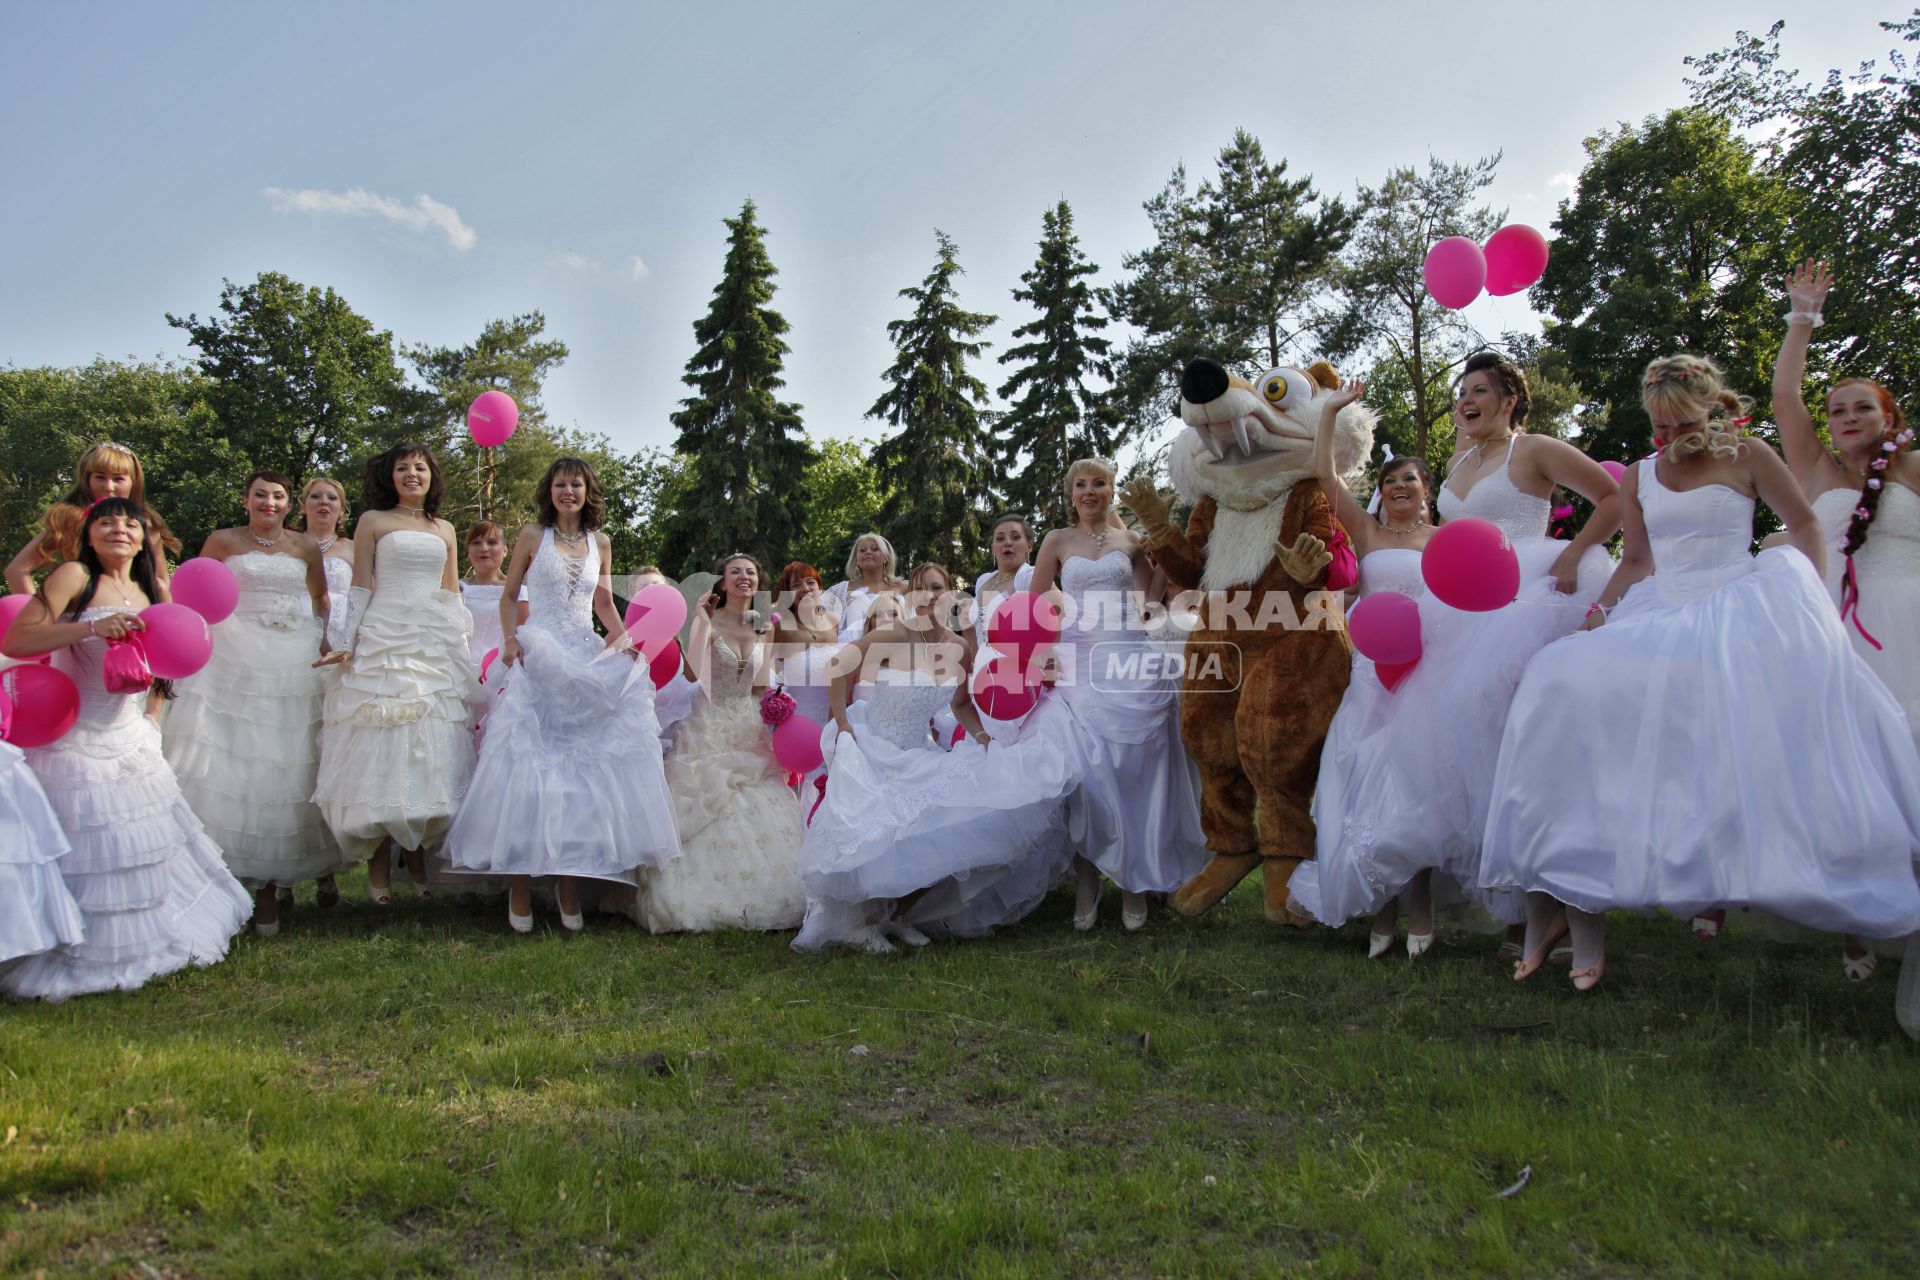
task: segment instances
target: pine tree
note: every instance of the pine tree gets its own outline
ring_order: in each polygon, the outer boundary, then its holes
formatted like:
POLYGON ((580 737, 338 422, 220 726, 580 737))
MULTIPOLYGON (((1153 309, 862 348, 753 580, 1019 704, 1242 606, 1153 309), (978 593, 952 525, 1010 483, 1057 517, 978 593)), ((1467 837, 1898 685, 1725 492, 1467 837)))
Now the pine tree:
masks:
POLYGON ((663 567, 675 574, 705 571, 716 557, 736 550, 753 554, 769 572, 802 542, 808 506, 803 471, 817 456, 804 437, 800 405, 778 400, 789 323, 770 307, 777 271, 767 253, 753 200, 746 200, 738 217, 723 220, 730 232, 723 277, 715 289, 709 312, 693 326, 697 349, 686 365, 683 380, 694 392, 671 419, 679 432, 673 452, 691 459, 691 481, 682 506, 671 517, 661 551, 663 567))
POLYGON ((888 324, 898 355, 885 376, 888 386, 866 415, 902 429, 877 449, 874 461, 889 494, 881 520, 903 561, 937 560, 952 566, 958 557, 977 554, 986 539, 991 470, 981 409, 989 394, 983 382, 967 371, 967 360, 978 358, 988 344, 976 337, 998 317, 961 310, 955 297, 954 278, 961 273, 953 239, 936 229, 938 261, 920 286, 902 289, 898 295, 915 303, 912 316, 888 324))
POLYGON ((1111 454, 1115 443, 1107 423, 1099 418, 1097 398, 1085 385, 1090 376, 1106 378, 1109 342, 1097 334, 1109 321, 1094 309, 1094 291, 1085 280, 1099 270, 1080 251, 1069 203, 1064 199, 1043 214, 1043 233, 1035 266, 1021 277, 1024 288, 1013 290, 1014 299, 1030 303, 1040 316, 1013 331, 1013 336, 1030 340, 1009 349, 998 361, 1017 366, 998 393, 1013 406, 998 420, 993 444, 1001 488, 1011 510, 1043 514, 1043 523, 1053 527, 1066 522, 1066 503, 1059 484, 1068 464, 1077 457, 1111 454))

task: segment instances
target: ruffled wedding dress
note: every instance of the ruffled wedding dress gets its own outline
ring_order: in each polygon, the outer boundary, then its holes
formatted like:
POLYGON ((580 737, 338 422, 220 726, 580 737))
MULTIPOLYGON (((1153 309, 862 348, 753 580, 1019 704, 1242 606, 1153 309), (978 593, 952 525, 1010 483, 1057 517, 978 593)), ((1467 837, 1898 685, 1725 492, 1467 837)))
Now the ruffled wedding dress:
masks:
POLYGON ((230 871, 250 889, 269 883, 288 887, 342 870, 346 864, 313 799, 319 764, 319 730, 326 675, 312 665, 320 653, 323 622, 314 615, 303 562, 290 555, 248 551, 225 562, 240 584, 239 604, 231 616, 212 627, 213 653, 203 670, 180 681, 164 724, 165 754, 186 800, 222 852, 230 871))
MULTIPOLYGON (((192 965, 211 965, 225 956, 231 938, 246 926, 253 912, 253 899, 230 872, 185 800, 162 753, 160 729, 144 714, 147 693, 107 693, 101 671, 107 641, 91 637, 54 655, 53 666, 73 679, 81 697, 78 721, 62 739, 25 754, 72 847, 58 861, 60 873, 83 918, 84 938, 14 962, 0 972, 0 989, 13 996, 56 1000, 100 991, 137 989, 151 979, 192 965)), ((129 610, 116 606, 87 608, 77 618, 84 623, 129 610)))

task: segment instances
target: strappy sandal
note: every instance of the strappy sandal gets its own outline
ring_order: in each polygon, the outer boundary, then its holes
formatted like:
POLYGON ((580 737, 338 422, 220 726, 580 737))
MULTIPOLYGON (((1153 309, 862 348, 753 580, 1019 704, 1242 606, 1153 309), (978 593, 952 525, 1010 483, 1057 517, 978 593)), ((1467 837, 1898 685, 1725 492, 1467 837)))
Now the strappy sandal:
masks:
POLYGON ((1562 910, 1557 912, 1547 929, 1539 949, 1531 956, 1524 957, 1515 966, 1514 981, 1522 981, 1538 970, 1548 957, 1555 942, 1567 934, 1569 927, 1566 912, 1562 910))

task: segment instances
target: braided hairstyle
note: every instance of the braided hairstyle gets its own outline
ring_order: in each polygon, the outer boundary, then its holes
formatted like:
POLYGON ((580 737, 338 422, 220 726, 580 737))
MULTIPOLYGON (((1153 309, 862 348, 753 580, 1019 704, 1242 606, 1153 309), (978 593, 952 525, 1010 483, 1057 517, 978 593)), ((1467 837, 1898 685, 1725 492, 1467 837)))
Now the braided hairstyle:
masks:
POLYGON ((1722 369, 1708 358, 1680 354, 1652 360, 1643 374, 1643 404, 1651 415, 1658 408, 1685 419, 1705 418, 1705 429, 1681 433, 1667 443, 1665 452, 1670 461, 1678 461, 1703 452, 1724 460, 1738 456, 1739 437, 1727 428, 1744 425, 1751 401, 1726 387, 1722 369))
POLYGON ((1885 474, 1896 456, 1911 446, 1912 434, 1908 431, 1904 415, 1888 388, 1872 379, 1848 378, 1835 385, 1835 389, 1856 384, 1871 389, 1887 421, 1886 433, 1874 458, 1869 461, 1867 472, 1841 546, 1841 554, 1850 560, 1864 544, 1884 492, 1885 474))

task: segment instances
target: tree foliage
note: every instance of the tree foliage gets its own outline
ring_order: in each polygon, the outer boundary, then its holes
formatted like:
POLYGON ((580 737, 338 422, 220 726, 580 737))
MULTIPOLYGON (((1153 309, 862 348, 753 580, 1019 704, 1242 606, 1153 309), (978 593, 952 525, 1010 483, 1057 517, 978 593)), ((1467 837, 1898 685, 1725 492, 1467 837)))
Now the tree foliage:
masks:
MULTIPOLYGON (((1817 83, 1781 66, 1780 22, 1761 37, 1740 31, 1730 48, 1686 61, 1695 74, 1687 80, 1697 105, 1730 118, 1755 138, 1762 169, 1792 192, 1793 249, 1832 260, 1837 280, 1810 358, 1809 376, 1824 383, 1839 375, 1867 376, 1889 385, 1914 409, 1920 398, 1920 79, 1910 55, 1891 49, 1883 62, 1863 61, 1852 71, 1829 70, 1817 83)), ((1879 24, 1906 44, 1920 43, 1920 9, 1900 21, 1879 24)), ((1780 254, 1770 282, 1778 293, 1789 254, 1780 254)))
POLYGON ((723 220, 730 233, 722 278, 715 288, 708 313, 693 325, 697 349, 686 365, 683 380, 693 393, 671 419, 679 432, 674 451, 690 460, 691 474, 682 504, 671 516, 660 549, 661 566, 676 576, 707 569, 717 556, 736 550, 754 554, 763 564, 781 559, 804 535, 808 502, 803 473, 815 456, 803 433, 800 405, 779 400, 789 324, 771 305, 776 273, 751 198, 736 217, 723 220))
POLYGON ((227 448, 256 466, 284 471, 298 488, 311 474, 341 474, 351 460, 395 442, 415 422, 424 404, 418 391, 409 386, 397 360, 390 332, 377 330, 330 288, 303 285, 278 272, 264 272, 250 285, 224 282, 218 312, 207 317, 166 315, 169 324, 184 331, 198 351, 197 366, 209 381, 207 396, 227 448))
POLYGON ((987 387, 967 367, 988 345, 978 337, 997 317, 962 309, 953 282, 962 272, 953 238, 936 229, 937 261, 922 283, 899 290, 899 296, 914 303, 912 314, 887 325, 897 356, 883 377, 887 386, 866 415, 899 429, 875 451, 874 463, 887 493, 880 524, 904 561, 936 560, 950 565, 957 557, 975 552, 985 542, 992 473, 982 412, 988 399, 987 387))
POLYGON ((832 440, 816 443, 817 458, 806 470, 805 485, 811 498, 805 536, 790 557, 815 565, 832 581, 839 576, 858 536, 879 527, 888 492, 871 460, 877 448, 872 440, 832 440))
POLYGON ((996 420, 992 444, 1002 493, 1010 510, 1039 515, 1047 526, 1065 524, 1066 510, 1059 484, 1069 463, 1080 456, 1110 456, 1116 447, 1112 432, 1101 416, 1099 397, 1088 385, 1089 379, 1104 379, 1111 373, 1106 358, 1111 344, 1098 334, 1109 325, 1087 280, 1098 271, 1080 249, 1070 205, 1063 199, 1044 213, 1038 258, 1012 297, 1031 306, 1039 315, 1013 330, 1013 338, 1026 340, 1002 353, 998 362, 1016 366, 997 393, 1012 406, 996 420))
POLYGON ((1122 259, 1123 268, 1134 274, 1106 292, 1110 315, 1137 331, 1114 360, 1108 410, 1123 440, 1155 429, 1176 407, 1179 372, 1190 359, 1203 354, 1248 374, 1271 366, 1300 349, 1316 323, 1314 305, 1353 226, 1354 215, 1336 198, 1321 199, 1308 178, 1289 179, 1286 161, 1269 162, 1257 137, 1239 129, 1217 156, 1217 174, 1189 192, 1185 165, 1176 166, 1162 190, 1144 204, 1155 243, 1122 259))
POLYGON ((1494 181, 1499 155, 1461 165, 1430 157, 1424 172, 1412 166, 1395 167, 1378 186, 1362 188, 1357 199, 1359 223, 1344 253, 1339 274, 1339 295, 1329 319, 1327 341, 1330 352, 1371 358, 1379 389, 1368 397, 1390 422, 1404 423, 1405 434, 1395 447, 1399 452, 1419 454, 1438 471, 1450 451, 1451 373, 1484 340, 1462 313, 1442 307, 1427 292, 1423 266, 1428 251, 1438 240, 1459 234, 1483 242, 1503 221, 1504 213, 1479 206, 1479 193, 1494 181), (1404 394, 1405 404, 1388 405, 1386 395, 1404 394))
POLYGON ((1546 344, 1564 357, 1567 374, 1584 391, 1583 444, 1595 457, 1637 457, 1650 432, 1640 400, 1641 371, 1655 357, 1683 351, 1709 355, 1724 364, 1734 387, 1764 389, 1779 339, 1780 284, 1791 253, 1788 217, 1792 199, 1784 184, 1758 164, 1753 146, 1736 136, 1727 117, 1693 106, 1590 137, 1576 196, 1563 203, 1553 225, 1557 234, 1547 271, 1531 293, 1536 307, 1550 314, 1546 344))

